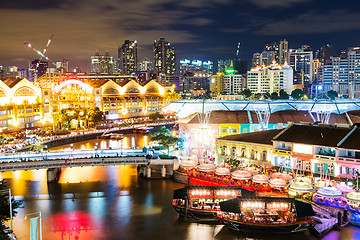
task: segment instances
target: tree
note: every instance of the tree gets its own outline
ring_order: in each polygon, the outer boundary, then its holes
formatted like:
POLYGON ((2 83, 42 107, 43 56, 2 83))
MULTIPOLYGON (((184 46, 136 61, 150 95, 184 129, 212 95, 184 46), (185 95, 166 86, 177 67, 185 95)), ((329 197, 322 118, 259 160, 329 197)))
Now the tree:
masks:
POLYGON ((281 89, 279 93, 279 99, 289 99, 289 94, 282 89, 281 89))
POLYGON ((277 92, 273 92, 272 94, 271 92, 270 98, 273 100, 275 100, 279 98, 279 96, 277 92))
POLYGON ((87 116, 88 122, 93 123, 95 125, 96 125, 100 122, 104 120, 105 120, 105 114, 97 107, 96 107, 89 110, 87 116))
POLYGON ((170 147, 178 144, 182 141, 180 138, 175 137, 171 134, 170 130, 164 126, 162 127, 156 128, 149 132, 151 141, 156 141, 162 146, 166 149, 168 149, 168 153, 169 155, 170 147))
MULTIPOLYGON (((1 190, 0 197, 0 222, 1 220, 0 227, 0 239, 10 239, 9 234, 11 233, 11 229, 5 224, 3 224, 5 220, 6 221, 10 220, 10 212, 9 195, 7 191, 8 187, 5 180, 4 179, 0 181, 0 192, 1 190)), ((17 209, 21 207, 22 207, 22 202, 20 201, 15 200, 13 196, 11 199, 12 207, 12 216, 15 217, 17 213, 17 209)))
POLYGON ((294 89, 291 94, 291 97, 296 100, 300 99, 304 97, 304 93, 303 90, 299 89, 294 89))
POLYGON ((149 119, 154 121, 159 119, 163 119, 165 117, 163 115, 158 112, 154 112, 156 113, 150 113, 149 115, 149 119))
POLYGON ((337 92, 333 90, 329 90, 327 93, 327 96, 332 100, 333 100, 338 97, 338 93, 337 92))
POLYGON ((249 89, 245 89, 241 92, 241 96, 242 94, 244 98, 248 98, 252 96, 251 90, 249 89))
POLYGON ((166 96, 166 102, 169 103, 177 100, 181 100, 182 98, 182 96, 178 94, 178 93, 174 91, 175 92, 167 93, 166 96))

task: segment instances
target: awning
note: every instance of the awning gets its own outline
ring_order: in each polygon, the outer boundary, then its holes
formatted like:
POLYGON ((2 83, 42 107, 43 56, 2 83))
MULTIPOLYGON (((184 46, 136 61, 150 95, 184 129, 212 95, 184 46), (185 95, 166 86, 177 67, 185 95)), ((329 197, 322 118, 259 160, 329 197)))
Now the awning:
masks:
POLYGON ((187 197, 187 192, 186 188, 180 188, 182 189, 178 189, 174 190, 173 197, 173 199, 183 199, 185 200, 186 195, 187 197))
POLYGON ((316 214, 314 212, 311 204, 296 200, 295 199, 295 203, 294 201, 296 212, 298 217, 302 217, 313 216, 316 214))
POLYGON ((219 203, 220 207, 220 210, 224 212, 241 213, 241 210, 239 202, 237 198, 233 199, 227 201, 224 201, 219 203))

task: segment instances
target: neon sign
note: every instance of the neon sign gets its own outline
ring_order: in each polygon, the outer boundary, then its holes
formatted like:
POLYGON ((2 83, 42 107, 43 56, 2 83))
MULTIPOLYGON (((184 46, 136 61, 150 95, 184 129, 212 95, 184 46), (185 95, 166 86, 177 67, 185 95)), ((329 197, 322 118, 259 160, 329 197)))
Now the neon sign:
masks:
POLYGON ((81 81, 73 79, 72 79, 65 81, 56 86, 55 85, 55 90, 57 93, 61 91, 61 89, 69 85, 78 85, 83 91, 87 93, 91 93, 92 92, 92 88, 88 85, 81 81))

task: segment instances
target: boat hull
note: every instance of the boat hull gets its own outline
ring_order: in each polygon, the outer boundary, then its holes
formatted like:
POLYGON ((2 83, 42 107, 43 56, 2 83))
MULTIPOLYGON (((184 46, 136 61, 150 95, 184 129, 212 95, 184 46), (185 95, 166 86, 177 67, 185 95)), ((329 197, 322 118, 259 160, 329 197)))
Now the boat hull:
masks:
POLYGON ((179 215, 188 217, 203 221, 216 221, 218 220, 217 213, 219 211, 215 210, 203 210, 191 208, 188 208, 186 211, 185 207, 173 205, 173 207, 179 215))
POLYGON ((313 222, 310 217, 306 219, 306 220, 294 222, 293 223, 275 224, 268 224, 252 222, 253 223, 239 221, 223 218, 219 218, 219 221, 223 224, 229 228, 233 230, 245 232, 251 232, 274 233, 286 233, 301 232, 306 230, 310 227, 312 226, 313 222))

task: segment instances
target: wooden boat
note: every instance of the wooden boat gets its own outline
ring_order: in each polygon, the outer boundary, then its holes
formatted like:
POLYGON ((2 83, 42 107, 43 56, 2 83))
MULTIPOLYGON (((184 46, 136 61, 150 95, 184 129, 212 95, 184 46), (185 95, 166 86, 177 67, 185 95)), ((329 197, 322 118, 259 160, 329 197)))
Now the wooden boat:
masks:
POLYGON ((231 187, 209 186, 187 186, 184 188, 174 190, 174 194, 172 206, 176 211, 179 215, 197 219, 198 220, 208 221, 213 220, 218 220, 217 213, 220 209, 219 203, 227 200, 232 199, 239 195, 254 194, 238 187, 231 187))
POLYGON ((123 134, 111 133, 105 133, 107 134, 103 133, 105 134, 101 135, 101 138, 108 139, 113 139, 120 140, 124 138, 123 134))
POLYGON ((260 232, 265 233, 269 232, 274 233, 287 233, 304 231, 313 225, 313 221, 311 217, 314 213, 311 204, 296 200, 292 198, 260 197, 239 197, 226 201, 220 202, 220 212, 218 212, 218 217, 219 221, 229 228, 237 231, 256 232, 260 232))

